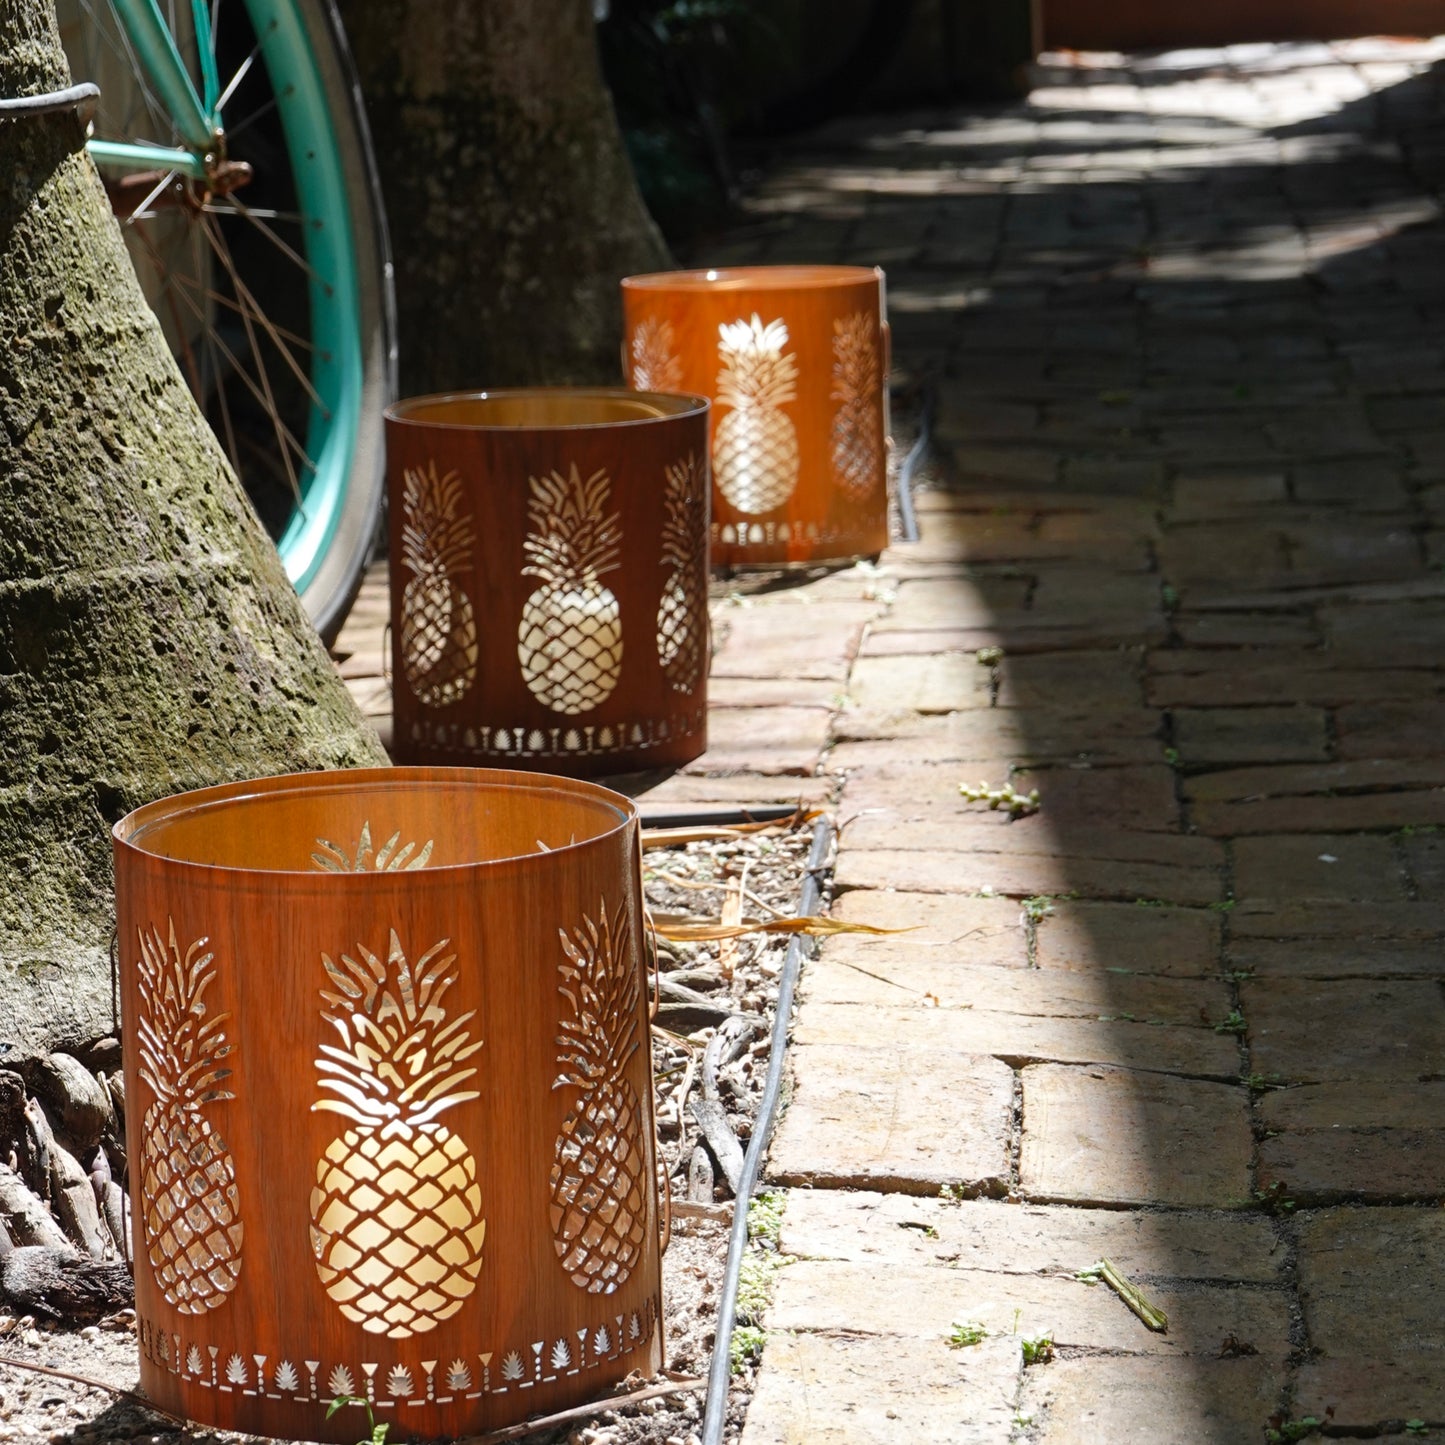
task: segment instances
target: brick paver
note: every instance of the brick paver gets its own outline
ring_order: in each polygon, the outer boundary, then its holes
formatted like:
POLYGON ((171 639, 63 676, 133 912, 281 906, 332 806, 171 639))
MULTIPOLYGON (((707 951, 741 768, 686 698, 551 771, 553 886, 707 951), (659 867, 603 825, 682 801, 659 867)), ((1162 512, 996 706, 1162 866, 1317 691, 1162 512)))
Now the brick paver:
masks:
MULTIPOLYGON (((1020 105, 842 121, 778 156, 754 199, 756 222, 699 254, 697 262, 840 261, 886 265, 897 370, 937 394, 932 487, 917 496, 923 539, 864 566, 767 590, 736 583, 717 596, 713 750, 647 795, 666 802, 813 800, 837 807, 836 914, 913 932, 829 941, 804 977, 789 1106, 772 1147, 772 1179, 788 1196, 766 1348, 742 1445, 827 1442, 1251 1445, 1312 1415, 1353 1436, 1445 1425, 1445 1083, 1445 671, 1445 277, 1440 210, 1445 161, 1444 44, 1371 41, 1154 57, 1054 59, 1020 105), (1077 1276, 1107 1254, 1169 1313, 1168 1334, 1152 1333, 1105 1287, 1077 1276), (960 798, 956 784, 1010 779, 1042 796, 1039 813, 1012 823, 960 798), (949 1347, 949 1327, 971 1319, 988 1331, 981 1345, 949 1347), (1022 1342, 1049 1335, 1054 1361, 1024 1365, 1022 1342)), ((381 680, 350 663, 356 689, 384 711, 381 680)))

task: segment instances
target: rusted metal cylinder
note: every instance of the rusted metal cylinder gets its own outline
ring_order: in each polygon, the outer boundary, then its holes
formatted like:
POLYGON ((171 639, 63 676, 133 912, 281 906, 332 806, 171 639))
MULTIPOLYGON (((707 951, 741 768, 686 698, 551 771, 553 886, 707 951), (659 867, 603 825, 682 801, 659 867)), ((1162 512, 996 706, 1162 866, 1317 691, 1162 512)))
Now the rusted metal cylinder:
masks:
POLYGON ((587 777, 681 765, 706 748, 708 461, 706 399, 697 396, 641 395, 618 388, 521 390, 425 397, 397 403, 386 414, 390 525, 393 757, 404 764, 500 764, 587 777))
POLYGON ((887 383, 889 352, 882 270, 847 266, 761 266, 631 276, 622 281, 624 319, 623 364, 628 383, 642 390, 698 392, 713 399, 711 563, 716 567, 803 565, 877 554, 888 542, 887 455, 887 383))
POLYGON ((354 1406, 324 1418, 335 1396, 362 1397, 398 1439, 474 1434, 603 1395, 635 1368, 652 1373, 662 1362, 656 1178, 637 814, 629 800, 590 783, 499 770, 401 768, 301 775, 225 785, 157 802, 131 813, 113 830, 141 1386, 161 1407, 214 1426, 285 1438, 350 1442, 367 1433, 354 1406))

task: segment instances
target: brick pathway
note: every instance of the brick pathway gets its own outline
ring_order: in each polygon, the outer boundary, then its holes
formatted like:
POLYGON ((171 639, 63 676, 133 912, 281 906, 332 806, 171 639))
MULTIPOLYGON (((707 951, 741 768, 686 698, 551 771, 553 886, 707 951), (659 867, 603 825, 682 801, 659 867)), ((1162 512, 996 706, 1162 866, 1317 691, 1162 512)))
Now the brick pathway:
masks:
POLYGON ((710 754, 649 795, 676 801, 835 800, 844 825, 837 872, 841 916, 917 930, 885 941, 833 940, 809 968, 795 1036, 793 1093, 771 1155, 772 1180, 790 1188, 768 1343, 744 1443, 1252 1445, 1312 1414, 1353 1435, 1445 1418, 1445 738, 1445 280, 1439 196, 1445 167, 1444 47, 1369 43, 1051 68, 1026 106, 841 123, 780 158, 754 201, 757 223, 697 259, 877 261, 887 266, 896 355, 904 375, 936 379, 942 486, 919 497, 924 539, 865 567, 778 592, 743 589, 719 602, 710 754), (1168 1334, 1151 1334, 1107 1288, 1075 1277, 1106 1254, 1169 1313, 1168 1334), (958 783, 1010 778, 1043 806, 1014 824, 959 797, 958 783), (1057 1357, 1026 1369, 1020 1342, 1047 1334, 1057 1357), (980 1344, 950 1348, 951 1325, 982 1324, 980 1344))
MULTIPOLYGON (((1026 107, 846 123, 812 139, 773 170, 756 204, 771 224, 704 259, 881 261, 887 268, 899 361, 937 378, 947 488, 921 497, 923 543, 885 556, 891 596, 865 633, 822 766, 841 783, 840 913, 918 931, 882 944, 836 940, 810 969, 795 1037, 795 1088, 770 1164, 790 1194, 768 1346, 745 1442, 1260 1443, 1272 1415, 1368 1430, 1445 1418, 1445 965, 1445 575, 1445 260, 1439 202, 1445 171, 1445 92, 1428 67, 1445 49, 1376 44, 1050 71, 1026 107), (1107 1254, 1169 1312, 1168 1335, 1151 1335, 1106 1288, 1073 1277, 1107 1254), (1014 824, 959 797, 957 783, 1006 779, 1044 803, 1014 824), (1018 1340, 1050 1332, 1056 1360, 1024 1369, 1018 1340), (990 1331, 983 1344, 951 1350, 949 1326, 973 1319, 990 1331)), ((749 614, 749 651, 722 655, 770 674, 788 666, 768 610, 749 614)))

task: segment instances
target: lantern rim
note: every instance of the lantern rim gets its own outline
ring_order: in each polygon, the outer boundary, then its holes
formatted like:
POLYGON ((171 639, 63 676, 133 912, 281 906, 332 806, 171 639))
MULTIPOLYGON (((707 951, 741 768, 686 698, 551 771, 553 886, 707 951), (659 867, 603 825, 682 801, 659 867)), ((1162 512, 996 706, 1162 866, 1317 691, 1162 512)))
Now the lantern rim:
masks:
MULTIPOLYGON (((248 876, 300 876, 319 886, 354 886, 363 879, 372 884, 381 876, 399 878, 402 874, 374 870, 328 871, 313 868, 221 861, 192 855, 196 850, 159 848, 167 830, 204 821, 212 814, 221 827, 224 814, 247 808, 284 807, 288 801, 328 794, 382 796, 388 794, 430 792, 440 795, 467 790, 488 790, 579 803, 593 812, 601 825, 583 837, 572 836, 571 841, 526 851, 510 849, 491 857, 480 852, 456 862, 427 863, 404 873, 411 879, 530 865, 546 866, 546 859, 567 856, 616 836, 637 822, 639 815, 634 800, 594 782, 553 774, 494 768, 399 766, 287 774, 230 782, 172 795, 138 807, 119 820, 111 829, 114 845, 172 865, 219 875, 248 876)), ((234 818, 224 824, 234 829, 234 818)))
POLYGON ((703 291, 715 293, 750 290, 812 290, 881 282, 883 274, 879 267, 818 264, 785 264, 691 269, 639 274, 623 278, 621 285, 624 291, 703 291))
POLYGON ((593 431, 605 428, 648 426, 706 413, 711 406, 708 398, 699 394, 637 391, 621 387, 525 387, 437 393, 400 400, 385 408, 385 417, 391 423, 431 430, 506 433, 593 431))

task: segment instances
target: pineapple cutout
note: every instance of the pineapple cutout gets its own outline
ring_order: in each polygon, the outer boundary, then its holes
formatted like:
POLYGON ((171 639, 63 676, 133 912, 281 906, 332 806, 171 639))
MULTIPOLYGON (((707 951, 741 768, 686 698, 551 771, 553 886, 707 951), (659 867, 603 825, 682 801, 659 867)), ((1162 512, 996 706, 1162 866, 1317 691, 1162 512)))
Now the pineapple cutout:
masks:
POLYGON ((413 574, 406 584, 400 606, 400 650, 404 676, 414 696, 425 706, 437 708, 451 705, 465 696, 475 681, 478 656, 478 636, 473 604, 457 580, 471 572, 474 535, 471 517, 461 512, 464 485, 454 470, 439 479, 434 462, 424 472, 408 468, 403 475, 402 566, 413 574))
POLYGON ((621 536, 618 513, 606 515, 611 483, 605 470, 599 470, 583 482, 574 463, 567 478, 555 471, 543 478, 531 478, 530 531, 523 548, 528 560, 521 574, 540 578, 543 584, 525 600, 518 636, 518 655, 525 683, 537 699, 551 711, 572 715, 597 707, 614 691, 620 675, 623 641, 618 598, 599 579, 617 568, 621 536))
POLYGON ((880 377, 875 318, 865 311, 834 320, 832 399, 839 403, 832 426, 832 454, 835 479, 844 490, 861 498, 876 486, 882 449, 882 421, 879 403, 880 377))
POLYGON ((401 837, 400 830, 395 831, 379 849, 373 849, 369 821, 364 821, 355 850, 349 853, 345 847, 321 838, 316 838, 317 850, 311 854, 311 861, 320 870, 340 873, 374 871, 412 871, 425 867, 433 853, 433 840, 428 840, 418 851, 414 841, 398 847, 401 837))
POLYGON ((164 1298, 181 1313, 200 1314, 220 1305, 235 1287, 240 1273, 243 1232, 234 1164, 226 1145, 206 1116, 209 1105, 236 1097, 221 1086, 233 1071, 222 1062, 233 1051, 222 1027, 231 1015, 223 1013, 208 1018, 204 995, 216 977, 213 952, 205 951, 209 939, 194 940, 182 956, 171 919, 168 943, 154 927, 149 934, 138 930, 141 955, 138 968, 140 1077, 156 1095, 144 1118, 141 1133, 142 1218, 149 1260, 164 1298))
POLYGON ((630 364, 630 384, 635 390, 657 392, 677 392, 682 386, 682 369, 676 350, 673 328, 668 321, 648 318, 640 322, 632 334, 628 352, 630 364))
POLYGON ((636 1091, 624 1073, 637 1048, 639 981, 628 949, 623 908, 609 921, 604 899, 599 911, 600 923, 587 918, 573 936, 559 930, 564 959, 559 965, 559 993, 567 1004, 558 1035, 560 1073, 552 1087, 579 1091, 556 1140, 551 1178, 551 1216, 556 1251, 573 1284, 591 1294, 612 1293, 627 1280, 639 1258, 646 1227, 644 1184, 646 1174, 640 1105, 636 1091))
POLYGON ((734 508, 748 514, 762 514, 778 508, 792 495, 799 477, 799 447, 794 423, 780 408, 796 398, 797 358, 783 353, 789 339, 786 325, 780 318, 764 325, 756 312, 750 320, 719 325, 719 357, 723 365, 717 380, 717 403, 732 409, 718 422, 713 441, 713 473, 719 491, 734 508))
POLYGON ((707 520, 700 465, 691 452, 686 458, 665 468, 664 519, 662 538, 662 563, 668 575, 662 591, 657 618, 657 646, 662 669, 674 691, 692 694, 699 681, 705 646, 706 625, 701 596, 704 584, 701 559, 706 556, 707 520))
POLYGON ((393 929, 386 960, 358 945, 358 957, 322 958, 332 988, 322 988, 323 1018, 336 1030, 341 1043, 321 1045, 319 1087, 333 1095, 313 1103, 312 1110, 339 1113, 354 1125, 332 1141, 318 1162, 310 1203, 312 1248, 321 1282, 343 1315, 367 1331, 397 1339, 428 1331, 457 1312, 473 1290, 481 1268, 485 1230, 475 1158, 438 1116, 479 1093, 459 1090, 478 1070, 462 1065, 483 1046, 466 1029, 474 1011, 449 1019, 442 1000, 458 975, 444 939, 410 965, 393 929))

